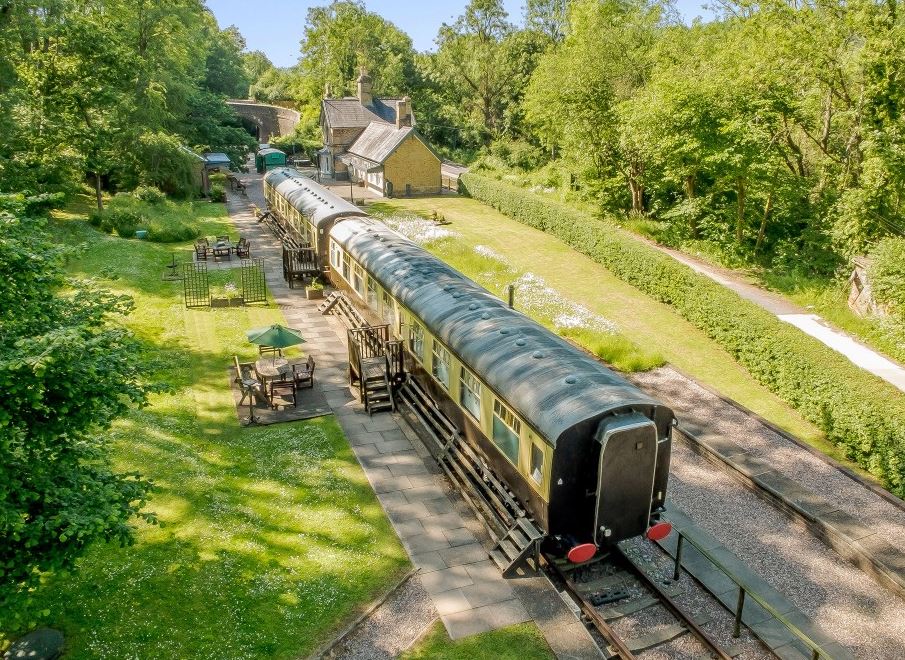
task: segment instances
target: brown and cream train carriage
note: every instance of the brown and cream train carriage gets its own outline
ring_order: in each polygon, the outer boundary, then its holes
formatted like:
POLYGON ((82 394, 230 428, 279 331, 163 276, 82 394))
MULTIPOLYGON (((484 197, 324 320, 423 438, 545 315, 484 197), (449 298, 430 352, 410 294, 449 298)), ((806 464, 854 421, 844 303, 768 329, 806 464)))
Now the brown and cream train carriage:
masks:
POLYGON ((672 412, 589 356, 505 303, 414 243, 370 218, 353 218, 334 225, 330 231, 330 253, 333 278, 375 317, 389 323, 396 337, 405 341, 409 359, 408 369, 500 477, 548 536, 558 539, 564 550, 583 548, 576 556, 586 556, 587 550, 646 533, 657 522, 665 501, 671 446, 672 412))

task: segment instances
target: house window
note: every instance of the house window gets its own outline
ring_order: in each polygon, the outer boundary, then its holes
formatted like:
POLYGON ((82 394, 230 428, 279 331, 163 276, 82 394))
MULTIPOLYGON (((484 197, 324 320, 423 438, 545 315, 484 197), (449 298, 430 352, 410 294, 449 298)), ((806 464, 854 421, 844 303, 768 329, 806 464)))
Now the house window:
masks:
POLYGON ((358 293, 363 298, 365 298, 365 277, 363 268, 357 264, 353 264, 353 286, 358 293))
POLYGON ((377 282, 372 278, 368 277, 367 284, 367 301, 369 306, 376 312, 378 309, 378 305, 377 282))
POLYGON ((516 418, 514 413, 498 400, 494 398, 494 406, 492 430, 492 437, 494 442, 507 458, 517 466, 519 455, 519 447, 520 421, 516 418))
POLYGON ((449 351, 436 340, 432 341, 432 372, 434 377, 447 389, 449 388, 450 370, 450 363, 451 359, 449 351))
POLYGON ((531 479, 538 485, 542 484, 543 480, 544 458, 544 452, 542 447, 536 443, 532 443, 531 450, 530 467, 529 471, 531 479))
POLYGON ((459 398, 461 406, 476 420, 480 422, 481 418, 481 384, 473 374, 463 368, 461 371, 460 382, 460 394, 459 398))
POLYGON ((416 322, 413 322, 411 328, 410 345, 410 349, 413 354, 419 361, 423 361, 424 339, 424 330, 422 326, 416 322))

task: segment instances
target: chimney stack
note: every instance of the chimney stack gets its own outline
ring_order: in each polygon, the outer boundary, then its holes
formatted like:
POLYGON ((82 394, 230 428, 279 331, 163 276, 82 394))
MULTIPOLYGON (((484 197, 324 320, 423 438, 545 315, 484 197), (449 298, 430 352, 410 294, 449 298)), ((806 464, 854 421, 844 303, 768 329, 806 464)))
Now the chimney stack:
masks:
POLYGON ((357 80, 358 90, 358 96, 360 103, 364 106, 371 106, 373 101, 371 92, 372 88, 372 79, 369 77, 365 68, 361 67, 359 76, 357 80))
POLYGON ((398 128, 407 127, 412 125, 411 116, 411 100, 409 96, 404 96, 402 99, 397 101, 396 116, 396 127, 398 128))

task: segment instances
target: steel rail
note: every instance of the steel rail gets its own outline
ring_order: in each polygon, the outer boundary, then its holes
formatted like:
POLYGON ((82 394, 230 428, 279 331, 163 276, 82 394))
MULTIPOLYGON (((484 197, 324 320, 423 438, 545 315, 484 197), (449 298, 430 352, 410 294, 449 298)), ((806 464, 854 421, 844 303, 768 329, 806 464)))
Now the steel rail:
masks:
POLYGON ((621 555, 635 571, 649 588, 655 592, 663 604, 670 612, 674 616, 683 623, 696 638, 721 660, 732 660, 732 656, 728 655, 711 636, 698 625, 689 614, 682 610, 656 580, 643 571, 632 559, 619 549, 621 555))

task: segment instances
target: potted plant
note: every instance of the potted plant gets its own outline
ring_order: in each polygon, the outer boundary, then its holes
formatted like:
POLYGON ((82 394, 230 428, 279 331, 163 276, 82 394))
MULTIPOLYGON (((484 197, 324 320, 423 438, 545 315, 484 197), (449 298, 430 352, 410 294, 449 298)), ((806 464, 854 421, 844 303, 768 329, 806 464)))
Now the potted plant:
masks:
POLYGON ((319 279, 315 278, 305 287, 306 297, 309 300, 323 299, 324 286, 319 279))
POLYGON ((239 294, 239 290, 236 284, 232 283, 227 283, 224 288, 228 302, 228 306, 241 306, 245 303, 243 297, 239 294))

